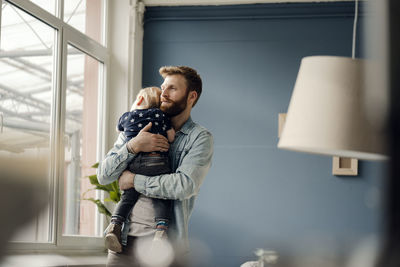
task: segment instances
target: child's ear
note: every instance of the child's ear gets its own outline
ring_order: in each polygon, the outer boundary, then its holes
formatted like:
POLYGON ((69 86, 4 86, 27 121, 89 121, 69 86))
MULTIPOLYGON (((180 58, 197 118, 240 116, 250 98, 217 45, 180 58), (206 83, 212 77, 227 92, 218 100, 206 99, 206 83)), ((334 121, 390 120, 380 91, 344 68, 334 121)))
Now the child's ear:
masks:
POLYGON ((139 96, 137 101, 137 105, 140 106, 144 99, 144 97, 143 96, 139 96))

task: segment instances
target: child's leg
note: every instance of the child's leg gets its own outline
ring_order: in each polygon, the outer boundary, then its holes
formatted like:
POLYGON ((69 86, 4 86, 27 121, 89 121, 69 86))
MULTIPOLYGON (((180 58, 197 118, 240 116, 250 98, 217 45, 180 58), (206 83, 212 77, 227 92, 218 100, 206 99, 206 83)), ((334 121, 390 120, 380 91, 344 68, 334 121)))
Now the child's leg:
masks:
POLYGON ((116 252, 122 252, 121 236, 122 226, 134 205, 137 201, 139 194, 136 190, 132 188, 133 189, 124 190, 121 196, 121 200, 117 205, 113 215, 112 216, 110 225, 106 228, 105 242, 106 248, 116 252))
POLYGON ((137 201, 140 194, 134 188, 130 188, 132 189, 124 190, 122 193, 120 201, 118 203, 112 216, 111 223, 117 223, 121 225, 124 223, 127 217, 131 211, 134 205, 137 201))
POLYGON ((168 228, 172 212, 172 200, 168 200, 160 199, 153 198, 152 201, 154 207, 155 213, 156 228, 158 231, 162 231, 162 230, 166 231, 168 228))

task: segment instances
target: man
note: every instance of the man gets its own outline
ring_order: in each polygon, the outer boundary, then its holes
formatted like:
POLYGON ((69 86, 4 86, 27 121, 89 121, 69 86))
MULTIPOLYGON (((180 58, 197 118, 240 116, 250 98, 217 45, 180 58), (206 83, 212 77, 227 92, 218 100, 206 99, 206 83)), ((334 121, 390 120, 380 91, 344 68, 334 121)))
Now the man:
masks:
POLYGON ((108 184, 119 178, 120 189, 125 190, 133 187, 137 191, 142 194, 131 212, 130 223, 125 225, 122 235, 123 241, 126 245, 121 254, 109 250, 108 266, 140 266, 137 253, 134 249, 136 244, 144 237, 154 235, 155 229, 154 209, 150 198, 173 199, 173 212, 168 232, 168 238, 174 245, 175 249, 180 251, 178 255, 182 255, 182 250, 187 251, 189 246, 188 237, 188 222, 200 187, 210 167, 213 151, 213 139, 211 133, 201 126, 193 122, 190 115, 193 107, 197 102, 202 92, 202 82, 200 77, 194 69, 184 66, 162 67, 159 71, 163 78, 160 109, 171 117, 172 125, 176 132, 175 141, 170 145, 164 136, 148 133, 151 124, 147 125, 139 134, 127 143, 124 134, 120 134, 114 146, 99 165, 98 172, 98 179, 101 184, 108 184), (172 173, 158 176, 149 177, 132 173, 126 170, 129 161, 140 152, 163 151, 169 150, 169 155, 172 173))

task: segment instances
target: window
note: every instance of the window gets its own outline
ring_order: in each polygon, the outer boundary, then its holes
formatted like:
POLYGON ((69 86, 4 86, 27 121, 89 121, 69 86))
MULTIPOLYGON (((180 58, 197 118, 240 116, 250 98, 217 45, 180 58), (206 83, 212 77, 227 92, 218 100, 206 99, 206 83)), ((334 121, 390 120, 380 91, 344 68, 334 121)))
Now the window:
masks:
MULTIPOLYGON (((3 121, 2 130, 0 137, 0 152, 3 156, 26 155, 43 156, 50 159, 50 132, 52 101, 52 94, 54 90, 53 81, 54 77, 53 66, 54 41, 56 34, 56 30, 12 5, 4 3, 2 10, 2 20, 0 53, 0 110, 3 121)), ((44 242, 49 242, 48 230, 50 219, 50 210, 48 208, 14 239, 19 241, 44 242)))
POLYGON ((104 22, 103 24, 103 10, 102 8, 103 4, 103 0, 64 0, 64 21, 75 28, 82 32, 86 34, 95 40, 101 42, 104 22))
POLYGON ((99 69, 102 69, 101 63, 70 45, 68 45, 67 63, 66 104, 65 126, 64 151, 65 155, 64 174, 65 172, 64 187, 65 191, 64 196, 64 219, 63 233, 66 235, 79 235, 96 236, 94 224, 96 215, 95 205, 91 202, 82 200, 82 198, 96 198, 94 191, 87 191, 92 187, 87 179, 81 179, 79 178, 91 175, 94 171, 91 167, 96 161, 97 139, 97 116, 99 77, 99 69))
POLYGON ((56 5, 57 1, 39 0, 29 0, 45 10, 54 15, 56 14, 56 5))
POLYGON ((98 212, 94 203, 84 200, 85 197, 99 197, 99 192, 94 191, 86 192, 92 187, 85 177, 96 172, 91 167, 103 154, 103 120, 105 105, 106 68, 108 64, 107 49, 103 45, 106 1, 99 0, 83 1, 2 0, 0 15, 0 124, 0 155, 10 157, 21 155, 30 155, 47 158, 50 163, 48 172, 49 206, 12 239, 27 248, 41 248, 72 247, 79 249, 102 247, 101 237, 104 219, 98 212), (64 18, 55 16, 61 11, 55 9, 65 3, 64 18), (70 20, 66 21, 66 15, 70 15, 70 20))

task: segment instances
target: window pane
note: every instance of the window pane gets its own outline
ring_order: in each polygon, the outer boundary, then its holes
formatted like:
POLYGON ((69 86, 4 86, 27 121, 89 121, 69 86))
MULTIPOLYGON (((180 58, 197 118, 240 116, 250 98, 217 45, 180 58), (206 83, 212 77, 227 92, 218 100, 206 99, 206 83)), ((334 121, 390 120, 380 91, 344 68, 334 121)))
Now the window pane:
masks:
MULTIPOLYGON (((1 124, 0 135, 0 155, 6 157, 17 157, 26 155, 43 158, 50 160, 50 132, 53 85, 53 52, 55 35, 56 31, 52 28, 10 4, 3 1, 2 10, 0 60, 0 120, 1 124)), ((15 237, 15 241, 48 242, 49 238, 50 212, 46 209, 15 237)))
POLYGON ((59 0, 30 0, 30 1, 54 15, 56 14, 56 2, 59 0))
POLYGON ((104 31, 103 26, 103 0, 69 0, 64 2, 64 21, 90 37, 102 44, 102 35, 104 31))
POLYGON ((64 235, 75 235, 96 236, 96 225, 97 213, 95 204, 83 198, 96 198, 96 191, 87 191, 93 187, 85 177, 89 175, 95 174, 95 169, 90 167, 96 163, 97 143, 97 114, 99 79, 99 71, 102 65, 98 61, 69 45, 68 46, 67 69, 66 115, 65 133, 67 142, 65 142, 65 199, 64 212, 65 216, 64 227, 64 235))

